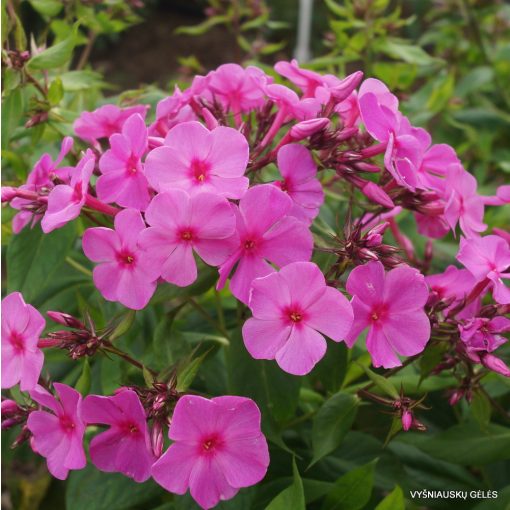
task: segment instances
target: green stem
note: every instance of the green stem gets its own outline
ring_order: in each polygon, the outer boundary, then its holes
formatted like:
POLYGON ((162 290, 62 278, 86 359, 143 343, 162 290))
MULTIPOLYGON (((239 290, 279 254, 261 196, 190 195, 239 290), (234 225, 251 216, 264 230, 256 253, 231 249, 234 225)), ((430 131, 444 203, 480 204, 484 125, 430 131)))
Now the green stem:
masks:
POLYGON ((68 255, 65 259, 65 260, 68 264, 80 272, 88 277, 92 277, 92 272, 88 269, 70 257, 68 255))
POLYGON ((213 328, 220 332, 225 338, 229 339, 229 335, 225 328, 220 324, 214 320, 212 316, 198 303, 191 297, 187 297, 187 302, 205 319, 210 323, 213 328))

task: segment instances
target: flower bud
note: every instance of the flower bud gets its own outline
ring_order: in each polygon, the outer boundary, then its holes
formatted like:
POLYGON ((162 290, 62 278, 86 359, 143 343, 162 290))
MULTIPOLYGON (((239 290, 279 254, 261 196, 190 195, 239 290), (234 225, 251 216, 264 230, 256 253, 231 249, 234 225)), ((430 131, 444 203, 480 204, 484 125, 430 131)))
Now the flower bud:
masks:
POLYGON ((50 319, 59 324, 73 328, 78 329, 86 329, 85 325, 80 321, 74 317, 69 314, 61 312, 55 311, 48 311, 47 314, 50 319))
POLYGON ((336 87, 330 89, 331 96, 338 102, 345 100, 358 86, 363 78, 363 72, 357 71, 344 78, 336 87))
POLYGON ((13 400, 9 399, 6 399, 1 402, 1 410, 2 416, 9 416, 15 413, 19 410, 19 407, 17 403, 13 400))
POLYGON ((201 111, 203 117, 205 121, 206 125, 209 130, 211 130, 215 129, 219 125, 218 121, 211 112, 208 108, 202 108, 201 111))
POLYGON ((13 187, 6 186, 2 186, 1 191, 1 199, 2 203, 7 202, 9 202, 17 196, 17 188, 13 187))
POLYGON ((326 129, 330 124, 330 120, 326 118, 317 118, 315 119, 311 119, 300 122, 293 126, 292 127, 289 132, 290 136, 293 141, 299 141, 309 137, 320 131, 326 129))
POLYGON ((374 183, 369 181, 362 187, 362 192, 371 200, 390 209, 394 208, 395 206, 393 202, 389 196, 384 190, 374 183))
POLYGON ((481 356, 481 363, 488 369, 498 373, 507 377, 510 377, 510 368, 499 358, 491 354, 485 354, 481 356))
POLYGON ((402 423, 402 427, 404 431, 408 431, 411 427, 413 420, 413 416, 411 412, 407 409, 405 409, 402 414, 401 419, 402 423))

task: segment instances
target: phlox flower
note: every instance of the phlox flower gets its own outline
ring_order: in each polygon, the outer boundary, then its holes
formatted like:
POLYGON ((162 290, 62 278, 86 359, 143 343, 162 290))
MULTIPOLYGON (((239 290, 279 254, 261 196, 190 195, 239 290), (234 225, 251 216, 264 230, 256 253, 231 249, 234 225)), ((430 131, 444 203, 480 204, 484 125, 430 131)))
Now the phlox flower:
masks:
POLYGON ((246 138, 235 129, 221 126, 211 131, 198 122, 186 122, 177 125, 170 130, 165 139, 165 145, 152 150, 146 158, 145 172, 151 186, 159 192, 174 188, 180 188, 192 194, 202 191, 218 193, 228 198, 237 199, 241 198, 248 186, 248 178, 244 176, 249 156, 249 147, 246 138))
MULTIPOLYGON (((70 137, 65 137, 62 142, 60 152, 54 161, 50 154, 46 153, 37 161, 29 175, 25 184, 19 187, 20 189, 29 191, 38 192, 52 189, 54 186, 53 178, 57 178, 62 181, 67 181, 69 177, 70 167, 64 167, 58 168, 62 161, 72 148, 74 140, 70 137)), ((12 224, 14 233, 18 233, 30 222, 32 226, 42 218, 42 214, 35 213, 29 210, 25 210, 25 207, 30 206, 31 202, 29 200, 21 198, 14 198, 10 203, 11 207, 21 211, 14 216, 12 224)))
POLYGON ((272 184, 254 186, 248 190, 235 210, 236 216, 236 232, 232 238, 236 249, 220 268, 220 277, 217 288, 221 288, 237 263, 237 268, 231 279, 230 288, 235 297, 244 303, 248 303, 251 282, 256 278, 268 275, 274 271, 268 261, 281 267, 292 262, 309 260, 313 249, 313 239, 307 225, 296 218, 289 215, 293 206, 291 198, 272 184))
POLYGON ((269 464, 268 446, 265 438, 261 431, 261 414, 255 402, 247 398, 232 396, 217 397, 210 400, 194 395, 185 395, 179 399, 176 405, 169 430, 169 437, 173 442, 169 448, 156 462, 152 468, 152 475, 156 482, 171 492, 182 495, 189 489, 192 497, 204 509, 210 509, 220 501, 232 498, 240 488, 254 485, 264 478, 269 464))
POLYGON ((236 223, 234 212, 227 200, 220 196, 207 192, 199 193, 191 197, 185 190, 173 189, 156 195, 147 209, 145 219, 150 226, 140 234, 139 245, 144 251, 145 262, 156 270, 164 280, 179 286, 188 286, 197 279, 197 267, 193 254, 194 250, 207 264, 215 266, 224 263, 235 247, 232 241, 236 223))
POLYGON ((237 64, 230 63, 221 65, 215 70, 210 72, 208 76, 208 88, 221 103, 226 110, 232 112, 239 122, 241 114, 257 108, 263 105, 265 101, 264 90, 263 88, 266 83, 273 80, 257 67, 249 66, 245 69, 237 64))
POLYGON ((139 114, 134 114, 126 120, 122 127, 122 132, 113 134, 109 140, 111 148, 104 153, 99 162, 99 168, 102 174, 97 181, 96 186, 98 198, 107 203, 115 202, 123 207, 130 207, 144 211, 150 200, 148 183, 141 160, 148 148, 148 135, 144 120, 139 114))
POLYGON ((114 221, 115 230, 104 227, 89 228, 84 233, 82 243, 85 255, 91 260, 100 264, 93 269, 93 277, 94 283, 105 299, 112 301, 118 301, 127 307, 137 310, 144 308, 154 293, 156 286, 156 281, 159 276, 158 269, 153 267, 146 259, 137 244, 141 233, 145 228, 145 224, 139 212, 133 209, 125 209, 116 215, 114 221))
POLYGON ((495 301, 501 304, 510 304, 510 290, 503 282, 503 278, 510 278, 510 247, 506 241, 501 237, 493 235, 482 237, 474 237, 469 239, 461 238, 459 251, 456 258, 466 267, 479 283, 485 279, 489 280, 493 296, 495 301))
POLYGON ((251 285, 249 305, 253 315, 244 325, 242 331, 245 345, 249 353, 256 359, 274 359, 283 370, 294 375, 304 375, 309 373, 326 352, 326 341, 322 335, 326 335, 336 342, 342 341, 349 331, 353 320, 352 308, 349 302, 337 289, 327 286, 323 275, 316 264, 309 262, 295 262, 284 267, 278 272, 254 280, 251 285))
POLYGON ((119 133, 125 121, 133 114, 140 114, 144 119, 148 108, 144 104, 126 108, 120 108, 112 104, 108 104, 102 106, 91 112, 83 112, 74 123, 73 127, 76 135, 85 141, 92 143, 102 138, 108 138, 115 133, 119 133))
POLYGON ((461 339, 468 350, 492 352, 502 345, 508 340, 500 334, 510 331, 510 319, 502 316, 497 316, 492 318, 476 317, 472 318, 459 326, 461 339))
POLYGON ((19 383, 22 391, 32 390, 36 385, 44 362, 44 355, 37 345, 41 333, 45 326, 44 318, 32 305, 26 304, 21 293, 13 292, 5 297, 2 301, 1 334, 1 388, 10 388, 19 383))
POLYGON ((183 94, 176 84, 173 94, 159 101, 156 107, 156 119, 154 123, 150 125, 148 131, 150 135, 164 137, 172 127, 180 123, 196 120, 196 116, 189 104, 189 99, 188 95, 183 94))
POLYGON ((301 120, 299 121, 315 118, 320 110, 321 104, 314 98, 309 98, 301 99, 292 89, 280 84, 269 84, 265 86, 265 92, 269 98, 277 104, 278 108, 277 118, 280 124, 291 119, 301 120))
POLYGON ((280 189, 288 194, 293 202, 293 206, 289 214, 309 223, 319 214, 320 207, 324 201, 324 194, 321 183, 316 177, 317 173, 317 167, 309 151, 304 146, 297 144, 286 144, 278 151, 277 158, 277 166, 284 180, 275 183, 280 189))
POLYGON ((70 470, 76 470, 83 469, 86 464, 86 459, 83 444, 83 438, 85 427, 82 417, 82 397, 80 393, 71 387, 60 383, 53 383, 58 399, 39 385, 30 392, 30 397, 42 406, 47 408, 53 412, 41 410, 31 412, 28 417, 27 426, 32 434, 32 446, 35 452, 46 458, 48 469, 53 476, 61 480, 66 479, 70 470))
POLYGON ((110 397, 90 395, 85 398, 82 411, 84 421, 88 424, 102 424, 109 425, 109 429, 95 436, 90 443, 90 455, 92 463, 101 471, 110 472, 119 472, 133 479, 137 482, 144 482, 150 477, 151 467, 155 460, 150 441, 145 411, 136 393, 129 389, 121 389, 118 393, 110 397))
POLYGON ((429 294, 424 278, 416 269, 402 265, 385 274, 384 267, 378 260, 353 269, 347 281, 347 291, 353 296, 352 305, 354 312, 354 323, 346 338, 346 342, 351 348, 362 331, 368 328, 366 345, 375 367, 391 368, 402 365, 395 353, 405 356, 412 356, 422 352, 430 337, 430 322, 424 310, 429 294))
POLYGON ((462 168, 460 164, 448 166, 445 187, 445 192, 449 197, 445 209, 444 216, 453 232, 458 222, 466 237, 478 236, 480 232, 484 231, 488 226, 483 223, 484 211, 484 204, 481 197, 477 193, 477 182, 474 176, 462 168))
POLYGON ((44 233, 48 233, 63 226, 78 217, 86 200, 90 179, 94 169, 95 163, 95 156, 92 150, 88 149, 75 168, 71 170, 70 184, 59 184, 53 188, 48 197, 47 209, 41 222, 41 227, 44 233))

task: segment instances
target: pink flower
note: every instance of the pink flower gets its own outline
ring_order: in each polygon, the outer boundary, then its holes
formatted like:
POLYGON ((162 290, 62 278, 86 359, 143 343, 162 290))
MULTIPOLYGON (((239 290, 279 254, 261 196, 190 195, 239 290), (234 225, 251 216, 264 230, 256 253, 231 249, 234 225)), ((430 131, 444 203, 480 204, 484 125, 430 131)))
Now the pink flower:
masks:
POLYGON ((268 82, 273 80, 257 67, 250 66, 244 69, 237 64, 223 64, 209 74, 208 88, 221 103, 226 110, 232 112, 235 118, 239 120, 241 114, 257 108, 263 105, 265 100, 263 87, 268 82))
POLYGON ((506 338, 499 334, 510 331, 510 319, 502 316, 498 316, 491 319, 480 317, 473 318, 469 320, 464 324, 459 325, 461 339, 465 344, 468 350, 492 352, 502 345, 507 342, 506 338))
POLYGON ((304 375, 309 373, 326 352, 326 343, 323 334, 337 342, 341 341, 349 331, 353 320, 353 311, 348 301, 338 290, 327 286, 323 275, 318 267, 312 262, 295 262, 284 267, 277 273, 273 273, 265 277, 256 279, 252 283, 249 304, 253 317, 244 324, 242 331, 245 345, 249 353, 256 359, 274 359, 283 370, 294 375, 304 375))
POLYGON ((43 232, 48 233, 55 229, 60 228, 70 221, 78 217, 86 200, 89 183, 95 164, 95 155, 89 148, 76 167, 71 173, 71 180, 69 184, 60 184, 54 187, 48 197, 48 202, 47 209, 41 222, 43 232))
POLYGON ((236 250, 220 268, 220 277, 217 288, 222 288, 236 263, 238 264, 235 273, 231 279, 230 288, 235 297, 244 303, 248 303, 251 282, 256 278, 268 275, 274 271, 268 261, 281 267, 292 262, 310 259, 313 247, 313 238, 308 228, 304 223, 289 215, 293 205, 292 200, 275 186, 268 184, 253 187, 249 189, 239 203, 239 208, 235 210, 236 214, 236 226, 237 230, 234 239, 236 250))
POLYGON ((188 286, 197 279, 197 267, 193 254, 193 250, 208 264, 216 266, 224 262, 235 248, 231 238, 235 231, 235 215, 229 203, 225 198, 211 193, 203 192, 191 197, 186 191, 175 189, 158 194, 152 201, 146 211, 145 218, 150 227, 140 234, 139 246, 145 251, 144 256, 145 262, 167 281, 180 286, 188 286))
POLYGON ((122 128, 122 134, 117 133, 112 135, 109 140, 111 148, 104 153, 99 162, 99 168, 102 174, 97 181, 96 188, 99 199, 108 203, 115 202, 123 207, 132 207, 139 210, 144 211, 150 200, 148 183, 141 160, 148 148, 148 135, 144 120, 139 114, 134 114, 126 120, 122 128))
POLYGON ((112 104, 108 104, 98 108, 92 112, 83 112, 80 116, 74 123, 74 130, 77 136, 88 142, 94 142, 99 139, 103 138, 107 138, 116 133, 120 132, 125 121, 132 115, 137 113, 144 117, 148 108, 144 105, 139 105, 122 109, 112 104))
POLYGON ((484 231, 488 227, 483 223, 484 211, 484 204, 481 197, 477 194, 477 183, 475 177, 463 169, 461 165, 450 165, 447 169, 447 175, 445 185, 445 193, 449 198, 444 197, 447 201, 445 209, 444 216, 453 232, 458 222, 465 236, 470 237, 478 236, 480 232, 484 231))
POLYGON ((90 395, 86 397, 83 403, 83 419, 88 424, 105 424, 111 427, 107 430, 95 436, 90 443, 90 456, 93 464, 102 471, 109 472, 119 472, 133 479, 137 482, 144 482, 150 477, 152 464, 156 460, 151 447, 145 411, 136 393, 129 389, 124 389, 113 396, 109 397, 90 395))
POLYGON ((476 237, 468 239, 461 238, 460 247, 457 258, 471 273, 479 283, 485 279, 489 279, 492 289, 492 293, 495 301, 501 304, 510 304, 510 289, 503 283, 503 278, 510 278, 510 247, 503 238, 493 235, 482 237, 476 237))
MULTIPOLYGON (((55 178, 67 182, 72 167, 66 167, 58 168, 64 158, 69 152, 73 145, 73 139, 70 137, 65 137, 62 142, 60 152, 54 162, 50 154, 46 153, 38 160, 33 169, 28 176, 26 184, 22 185, 19 189, 28 191, 39 192, 52 189, 54 185, 53 179, 55 178)), ((20 211, 13 219, 13 233, 19 233, 30 222, 32 227, 42 218, 42 214, 34 212, 28 209, 32 201, 21 198, 14 198, 10 203, 11 207, 20 211)))
POLYGON ((196 120, 196 116, 189 104, 189 96, 182 93, 177 85, 175 87, 173 95, 165 98, 158 102, 156 109, 156 120, 149 128, 149 134, 156 136, 160 136, 165 137, 169 130, 174 126, 180 123, 196 120))
POLYGON ((324 201, 324 194, 320 181, 316 178, 317 172, 317 168, 310 153, 304 146, 297 144, 289 144, 284 146, 278 151, 277 158, 277 166, 284 180, 276 183, 280 188, 288 194, 294 203, 290 215, 309 223, 319 214, 320 207, 324 201))
POLYGON ((82 242, 85 255, 91 260, 100 264, 93 269, 93 282, 105 299, 112 301, 118 301, 127 307, 137 310, 144 308, 154 293, 158 276, 158 270, 150 265, 137 245, 141 233, 145 228, 145 224, 139 212, 133 209, 125 209, 116 215, 114 221, 115 230, 103 227, 90 228, 85 231, 82 242))
POLYGON ((47 459, 48 469, 53 476, 61 480, 66 479, 70 470, 76 470, 83 469, 86 464, 86 459, 83 444, 83 437, 85 429, 85 425, 82 419, 82 397, 78 391, 64 384, 54 382, 54 387, 58 396, 58 400, 42 387, 38 385, 30 394, 33 400, 52 411, 52 413, 40 410, 31 412, 28 418, 27 426, 33 436, 32 445, 34 451, 47 459))
POLYGON ((33 306, 26 304, 20 292, 13 292, 5 297, 2 302, 1 330, 2 334, 1 343, 1 384, 2 388, 10 388, 19 383, 22 391, 32 390, 36 385, 43 366, 44 356, 37 344, 41 333, 45 326, 45 322, 42 316, 33 306))
POLYGON ((209 191, 220 194, 228 198, 237 199, 241 198, 248 186, 248 180, 244 175, 249 155, 249 147, 246 138, 236 130, 228 127, 219 127, 210 131, 198 122, 186 122, 176 126, 169 131, 165 139, 165 146, 159 147, 150 152, 146 160, 145 169, 147 178, 154 189, 161 192, 173 188, 180 188, 192 194, 202 191, 209 191))
POLYGON ((265 92, 270 99, 276 103, 279 109, 277 116, 279 125, 285 121, 292 119, 303 120, 315 118, 320 109, 320 103, 314 98, 310 98, 300 99, 298 95, 291 89, 281 84, 268 84, 265 88, 265 92))
POLYGON ((240 488, 254 485, 264 478, 269 464, 269 456, 267 443, 260 426, 261 417, 258 407, 251 399, 232 396, 217 397, 209 400, 199 396, 187 395, 179 399, 174 411, 169 431, 169 438, 174 441, 169 448, 153 466, 152 475, 156 482, 169 491, 178 494, 183 494, 189 489, 192 497, 204 509, 210 509, 220 501, 232 498, 240 488))
POLYGON ((405 356, 412 356, 422 352, 430 337, 430 323, 424 309, 429 293, 423 276, 416 270, 408 266, 400 266, 385 274, 384 267, 380 262, 374 261, 353 269, 347 281, 347 290, 353 297, 354 323, 346 339, 347 344, 351 347, 364 329, 369 328, 366 345, 375 367, 391 368, 402 364, 395 353, 405 356))

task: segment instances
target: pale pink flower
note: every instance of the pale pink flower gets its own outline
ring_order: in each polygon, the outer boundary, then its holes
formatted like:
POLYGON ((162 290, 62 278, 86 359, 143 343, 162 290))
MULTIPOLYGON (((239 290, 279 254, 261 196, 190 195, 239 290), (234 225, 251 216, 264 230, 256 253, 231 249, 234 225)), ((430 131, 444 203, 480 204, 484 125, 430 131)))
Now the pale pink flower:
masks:
POLYGON ((86 459, 83 444, 83 436, 86 428, 81 415, 82 397, 80 393, 71 387, 60 383, 53 383, 58 399, 42 387, 38 385, 34 390, 30 391, 31 398, 42 406, 47 408, 53 412, 40 410, 31 412, 28 417, 27 426, 33 436, 31 444, 34 451, 47 459, 48 469, 53 476, 61 480, 66 479, 70 470, 76 470, 83 469, 86 465, 86 459))
POLYGON ((350 303, 337 289, 327 286, 323 275, 316 264, 309 262, 295 262, 284 267, 277 273, 273 273, 265 277, 256 279, 252 282, 249 305, 253 315, 243 326, 243 340, 248 351, 255 359, 274 359, 283 370, 294 375, 304 375, 310 372, 316 364, 325 354, 327 346, 323 334, 337 342, 341 341, 349 331, 353 320, 353 313, 350 303))
POLYGON ((103 227, 90 228, 85 231, 82 242, 84 253, 91 260, 100 264, 93 269, 93 277, 94 283, 105 299, 112 301, 118 301, 127 307, 137 310, 144 308, 152 296, 156 288, 156 281, 159 276, 157 269, 151 266, 145 258, 137 243, 141 233, 146 227, 139 211, 132 209, 125 209, 116 215, 114 221, 115 230, 103 227))
MULTIPOLYGON (((74 140, 70 137, 65 137, 62 142, 60 153, 54 161, 50 154, 46 153, 39 159, 28 176, 26 183, 18 189, 36 192, 51 190, 54 186, 54 179, 57 178, 61 181, 67 182, 72 167, 64 167, 58 168, 62 161, 72 148, 74 140)), ((42 215, 25 209, 31 205, 31 201, 23 198, 15 198, 10 201, 10 206, 15 209, 20 210, 13 219, 13 233, 19 233, 29 222, 33 227, 42 217, 42 215)))
POLYGON ((197 268, 193 253, 194 252, 208 264, 215 266, 222 264, 235 249, 232 238, 235 231, 236 220, 233 209, 225 198, 211 193, 203 192, 191 197, 185 190, 173 189, 159 194, 155 196, 146 211, 145 218, 150 227, 142 232, 139 239, 139 245, 144 251, 145 262, 161 275, 164 280, 179 286, 188 286, 197 279, 197 268))
POLYGON ((69 184, 59 184, 53 188, 48 197, 47 209, 41 222, 41 227, 44 233, 48 233, 55 229, 59 228, 78 217, 84 204, 85 204, 90 180, 95 164, 95 156, 92 150, 88 149, 76 167, 71 170, 71 179, 69 184))
POLYGON ((220 277, 217 288, 221 288, 237 263, 237 267, 231 279, 230 288, 235 297, 244 303, 248 303, 251 282, 256 278, 268 275, 274 271, 268 261, 281 267, 292 262, 309 260, 311 256, 313 247, 313 239, 307 225, 296 218, 289 215, 293 205, 292 199, 274 185, 268 184, 253 187, 249 189, 239 203, 239 208, 235 209, 236 215, 236 233, 234 237, 236 249, 224 264, 220 268, 220 277))
POLYGON ((98 198, 107 203, 115 202, 122 207, 132 207, 139 210, 144 211, 150 200, 148 181, 145 175, 142 159, 148 148, 148 135, 144 120, 139 114, 134 114, 126 120, 122 128, 122 133, 117 133, 111 136, 109 140, 111 148, 104 153, 99 162, 99 168, 102 174, 97 181, 96 186, 98 198))
POLYGON ((99 139, 104 138, 108 138, 115 133, 119 133, 125 121, 132 115, 136 113, 145 118, 147 108, 144 104, 126 108, 120 108, 112 104, 108 104, 102 106, 91 112, 83 112, 74 123, 74 130, 77 136, 88 142, 94 142, 99 139))
POLYGON ((495 301, 501 304, 510 304, 510 290, 503 282, 503 278, 510 278, 510 247, 504 239, 498 236, 492 235, 482 237, 476 237, 468 239, 461 238, 460 247, 457 258, 471 273, 478 283, 488 278, 491 287, 493 296, 495 301))
POLYGON ((2 301, 1 331, 2 335, 1 342, 1 384, 2 388, 10 388, 19 383, 22 391, 32 390, 36 385, 44 363, 44 355, 37 345, 41 333, 45 326, 45 322, 42 316, 33 306, 26 304, 21 293, 13 292, 5 297, 2 301))
POLYGON ((429 294, 424 278, 416 269, 402 265, 385 274, 384 267, 380 262, 374 261, 353 269, 347 281, 347 290, 353 297, 354 322, 345 342, 351 347, 364 329, 368 328, 366 345, 375 367, 393 368, 402 364, 396 355, 413 356, 423 351, 430 337, 430 322, 424 310, 429 294))
POLYGON ((145 168, 146 176, 154 189, 161 192, 173 188, 180 188, 192 194, 202 191, 208 191, 220 194, 228 198, 237 199, 241 198, 248 186, 248 178, 244 176, 249 156, 249 147, 246 138, 235 129, 221 126, 211 131, 198 122, 187 122, 177 125, 170 130, 165 139, 165 145, 157 148, 150 152, 146 159, 145 168))
POLYGON ((169 431, 169 437, 173 442, 169 448, 152 467, 152 475, 156 482, 172 493, 182 495, 189 489, 192 497, 205 510, 212 508, 221 500, 233 498, 240 488, 253 485, 264 479, 269 463, 269 455, 267 442, 261 431, 261 416, 258 407, 251 399, 233 396, 216 397, 210 400, 194 395, 185 395, 178 400, 173 414, 169 431))
POLYGON ((119 472, 133 479, 137 482, 144 482, 150 477, 152 465, 156 459, 152 451, 145 411, 136 393, 129 389, 123 389, 116 394, 110 397, 90 395, 84 399, 82 411, 84 421, 88 424, 102 424, 109 425, 109 429, 95 436, 90 443, 90 456, 93 464, 102 471, 109 472, 119 472))
POLYGON ((286 144, 278 151, 277 158, 277 165, 280 172, 284 179, 275 183, 280 189, 288 194, 293 201, 293 206, 289 214, 309 223, 319 214, 320 207, 324 201, 324 193, 321 184, 317 178, 317 167, 309 151, 304 146, 297 144, 286 144))

